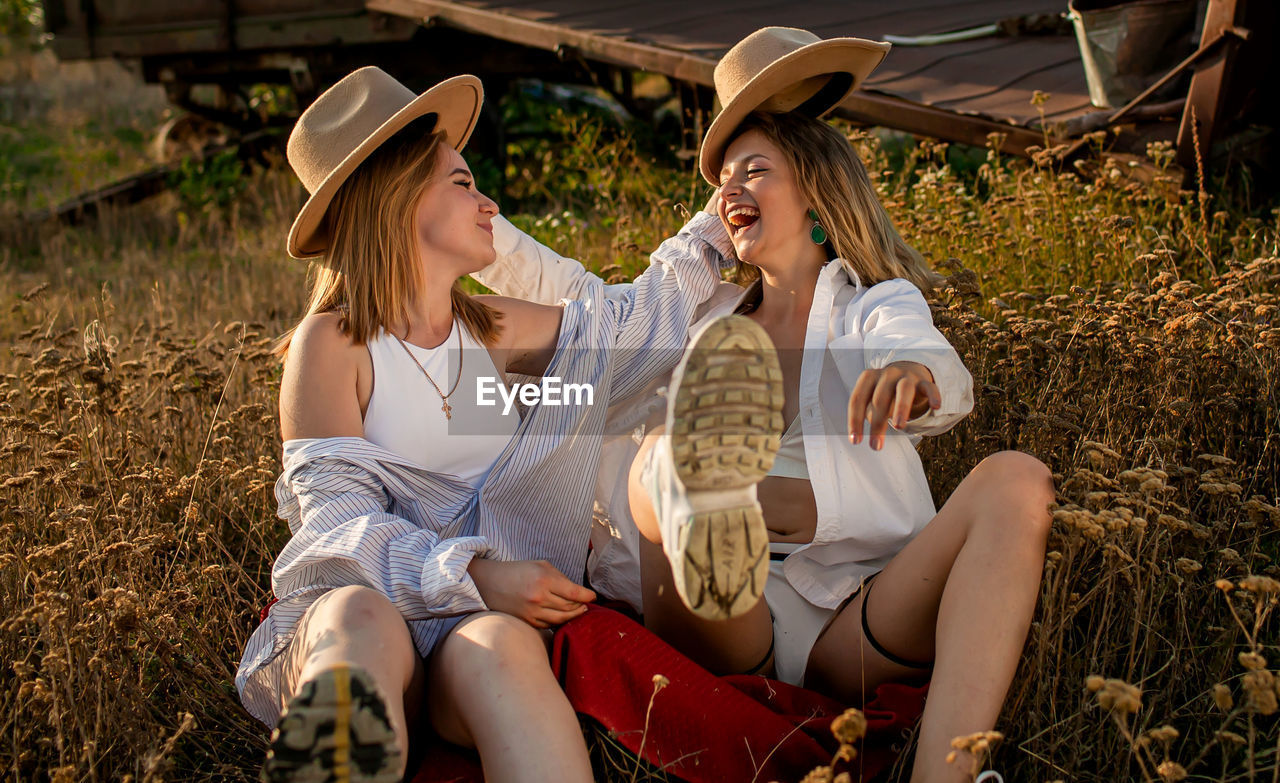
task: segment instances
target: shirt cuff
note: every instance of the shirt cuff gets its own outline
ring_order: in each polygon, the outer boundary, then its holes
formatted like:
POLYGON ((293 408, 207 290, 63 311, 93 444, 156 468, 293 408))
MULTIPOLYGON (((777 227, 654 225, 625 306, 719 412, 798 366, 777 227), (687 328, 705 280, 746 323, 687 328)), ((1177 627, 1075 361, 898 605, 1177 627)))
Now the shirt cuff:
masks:
POLYGON ((719 265, 721 269, 733 268, 736 264, 737 260, 731 240, 719 217, 699 210, 686 225, 684 230, 712 246, 719 254, 721 258, 719 265))
POLYGON ((468 570, 471 560, 492 551, 487 538, 476 536, 447 539, 446 546, 436 548, 435 556, 423 564, 423 577, 422 582, 424 586, 445 584, 443 605, 436 610, 443 614, 456 614, 487 610, 488 608, 468 570))
POLYGON ((883 368, 895 362, 912 362, 920 364, 927 368, 933 377, 933 383, 938 389, 942 404, 936 409, 930 408, 918 416, 907 421, 900 430, 909 434, 921 433, 945 422, 954 423, 954 418, 967 414, 972 407, 971 396, 965 393, 966 387, 971 388, 972 381, 967 372, 957 365, 952 349, 918 349, 890 349, 876 366, 883 368))
POLYGON ((491 221, 494 233, 494 246, 497 257, 501 257, 509 255, 514 252, 522 236, 522 232, 501 215, 495 215, 491 221))

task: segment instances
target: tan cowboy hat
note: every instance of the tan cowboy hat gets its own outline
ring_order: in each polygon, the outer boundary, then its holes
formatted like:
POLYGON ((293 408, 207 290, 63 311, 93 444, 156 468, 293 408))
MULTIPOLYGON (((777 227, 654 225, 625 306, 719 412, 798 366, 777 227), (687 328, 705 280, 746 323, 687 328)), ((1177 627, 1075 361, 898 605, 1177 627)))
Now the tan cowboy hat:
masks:
POLYGON ((732 132, 753 111, 781 113, 799 111, 814 117, 821 117, 842 102, 881 62, 891 47, 888 43, 855 38, 837 38, 824 40, 805 30, 781 27, 768 27, 756 31, 739 42, 722 57, 714 71, 714 83, 722 109, 704 136, 700 156, 700 170, 705 179, 717 186, 725 149, 732 132))
POLYGON ((329 245, 324 216, 338 188, 375 149, 415 119, 435 115, 434 128, 444 132, 447 143, 460 151, 475 127, 483 98, 482 83, 473 75, 451 77, 418 96, 380 68, 369 66, 355 71, 321 94, 299 118, 286 145, 288 162, 311 195, 295 219, 288 236, 287 249, 292 258, 304 259, 323 254, 329 245))

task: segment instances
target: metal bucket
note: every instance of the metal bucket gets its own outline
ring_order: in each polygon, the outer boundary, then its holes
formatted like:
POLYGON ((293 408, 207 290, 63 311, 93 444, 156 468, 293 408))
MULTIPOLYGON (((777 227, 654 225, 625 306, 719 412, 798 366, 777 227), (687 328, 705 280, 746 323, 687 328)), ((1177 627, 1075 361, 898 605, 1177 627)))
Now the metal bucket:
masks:
POLYGON ((1197 0, 1069 0, 1069 10, 1079 45, 1092 103, 1101 108, 1117 108, 1125 104, 1193 50, 1197 0))

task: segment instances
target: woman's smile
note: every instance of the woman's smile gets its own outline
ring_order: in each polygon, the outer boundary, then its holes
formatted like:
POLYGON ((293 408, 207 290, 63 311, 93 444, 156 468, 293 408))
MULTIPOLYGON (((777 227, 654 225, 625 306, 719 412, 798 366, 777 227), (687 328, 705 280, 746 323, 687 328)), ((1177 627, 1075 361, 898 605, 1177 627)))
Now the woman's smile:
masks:
POLYGON ((726 205, 725 221, 732 236, 736 236, 748 230, 760 221, 760 210, 747 204, 726 205))

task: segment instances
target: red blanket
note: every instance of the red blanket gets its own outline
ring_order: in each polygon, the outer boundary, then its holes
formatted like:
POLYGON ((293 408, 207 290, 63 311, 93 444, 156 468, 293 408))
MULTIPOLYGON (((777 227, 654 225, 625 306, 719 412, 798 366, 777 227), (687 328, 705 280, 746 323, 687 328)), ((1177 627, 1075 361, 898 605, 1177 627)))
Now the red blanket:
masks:
MULTIPOLYGON (((837 745, 829 730, 831 719, 843 712, 843 705, 817 693, 756 676, 715 677, 632 620, 615 611, 594 606, 585 614, 557 630, 551 663, 575 710, 599 722, 635 755, 643 745, 643 758, 674 778, 695 783, 797 781, 815 766, 830 764, 837 745), (654 696, 654 675, 665 676, 670 683, 654 696), (644 719, 652 697, 647 735, 644 719)), ((904 732, 913 727, 922 708, 927 687, 890 684, 881 686, 864 708, 869 728, 853 762, 836 770, 848 769, 856 779, 868 780, 893 761, 904 732)), ((412 783, 478 783, 483 780, 476 754, 446 745, 434 739, 412 783)))

